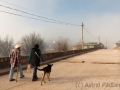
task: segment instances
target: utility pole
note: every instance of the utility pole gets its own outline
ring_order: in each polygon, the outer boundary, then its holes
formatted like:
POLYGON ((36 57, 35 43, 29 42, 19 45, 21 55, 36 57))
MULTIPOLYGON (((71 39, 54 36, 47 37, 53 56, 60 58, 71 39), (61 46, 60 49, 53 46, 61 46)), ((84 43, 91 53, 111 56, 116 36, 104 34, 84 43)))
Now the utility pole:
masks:
POLYGON ((100 44, 100 35, 98 38, 98 44, 100 44))
POLYGON ((82 51, 84 49, 84 45, 83 34, 83 26, 84 26, 82 22, 82 51))
POLYGON ((107 48, 107 37, 106 39, 106 50, 107 48))

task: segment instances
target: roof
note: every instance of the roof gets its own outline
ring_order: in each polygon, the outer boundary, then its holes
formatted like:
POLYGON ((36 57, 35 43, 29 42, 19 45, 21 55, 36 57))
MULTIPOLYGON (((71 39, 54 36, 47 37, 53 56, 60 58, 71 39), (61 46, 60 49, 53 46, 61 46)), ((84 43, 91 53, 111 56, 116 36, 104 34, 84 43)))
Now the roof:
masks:
POLYGON ((99 45, 95 42, 91 42, 87 43, 84 43, 84 46, 92 46, 99 45))

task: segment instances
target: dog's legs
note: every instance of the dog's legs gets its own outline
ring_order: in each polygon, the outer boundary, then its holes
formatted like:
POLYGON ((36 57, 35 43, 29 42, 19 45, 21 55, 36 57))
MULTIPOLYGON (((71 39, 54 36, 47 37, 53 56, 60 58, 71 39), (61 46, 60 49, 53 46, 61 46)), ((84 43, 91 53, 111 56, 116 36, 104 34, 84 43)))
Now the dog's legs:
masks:
POLYGON ((42 76, 41 80, 41 84, 42 86, 43 74, 44 72, 41 72, 42 76))
POLYGON ((42 85, 43 78, 43 74, 42 72, 41 84, 42 85))
POLYGON ((42 85, 42 81, 44 81, 44 83, 46 83, 45 80, 45 74, 47 73, 43 72, 41 81, 41 85, 42 85))
POLYGON ((47 73, 48 80, 50 81, 50 73, 47 73))
POLYGON ((47 83, 45 81, 45 77, 46 73, 45 71, 43 78, 44 83, 47 83))
POLYGON ((50 80, 50 72, 49 74, 49 82, 50 80))
POLYGON ((49 81, 49 73, 47 73, 47 77, 49 81))
POLYGON ((42 72, 42 74, 41 85, 42 85, 43 80, 45 84, 44 78, 45 76, 45 72, 42 72))

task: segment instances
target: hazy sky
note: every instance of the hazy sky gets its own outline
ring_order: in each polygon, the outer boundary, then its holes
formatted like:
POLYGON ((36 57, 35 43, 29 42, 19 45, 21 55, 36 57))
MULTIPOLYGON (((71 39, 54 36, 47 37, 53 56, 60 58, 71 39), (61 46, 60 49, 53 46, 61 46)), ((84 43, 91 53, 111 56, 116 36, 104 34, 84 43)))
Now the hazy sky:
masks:
POLYGON ((104 44, 106 45, 106 37, 107 39, 107 45, 109 48, 113 48, 115 42, 119 41, 120 39, 120 4, 119 6, 120 0, 0 0, 0 33, 0 37, 4 38, 7 35, 13 37, 17 42, 22 36, 27 35, 33 32, 40 33, 46 42, 52 43, 55 40, 59 39, 60 37, 69 38, 72 44, 75 44, 81 40, 82 34, 82 27, 80 26, 67 25, 52 23, 50 23, 55 21, 48 22, 40 21, 43 20, 50 21, 47 19, 45 19, 31 15, 16 11, 11 9, 5 8, 6 7, 7 7, 19 10, 36 15, 51 19, 69 23, 80 25, 83 23, 85 27, 84 32, 84 42, 98 42, 98 38, 100 35, 100 41, 104 44), (2 12, 1 11, 3 11, 16 14, 38 19, 42 19, 40 20, 36 20, 18 16, 2 12))

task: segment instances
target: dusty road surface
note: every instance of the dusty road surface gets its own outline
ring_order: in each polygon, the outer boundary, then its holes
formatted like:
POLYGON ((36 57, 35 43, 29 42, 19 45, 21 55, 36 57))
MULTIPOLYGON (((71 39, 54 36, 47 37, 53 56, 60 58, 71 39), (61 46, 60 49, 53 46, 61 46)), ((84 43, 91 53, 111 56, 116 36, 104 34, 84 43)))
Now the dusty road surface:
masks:
MULTIPOLYGON (((38 77, 39 77, 38 81, 32 82, 32 74, 28 74, 24 69, 25 78, 21 79, 18 79, 18 82, 9 82, 8 75, 0 76, 0 90, 120 90, 120 51, 116 50, 107 50, 101 49, 103 50, 100 50, 84 54, 70 58, 62 60, 58 62, 52 63, 54 64, 52 68, 51 77, 51 81, 48 81, 45 77, 46 83, 43 83, 43 86, 40 85, 41 75, 41 74, 38 70, 38 77), (84 61, 83 63, 81 62, 84 61)), ((14 77, 15 79, 16 74, 15 72, 14 77)), ((39 67, 41 68, 45 66, 46 65, 39 67)))

